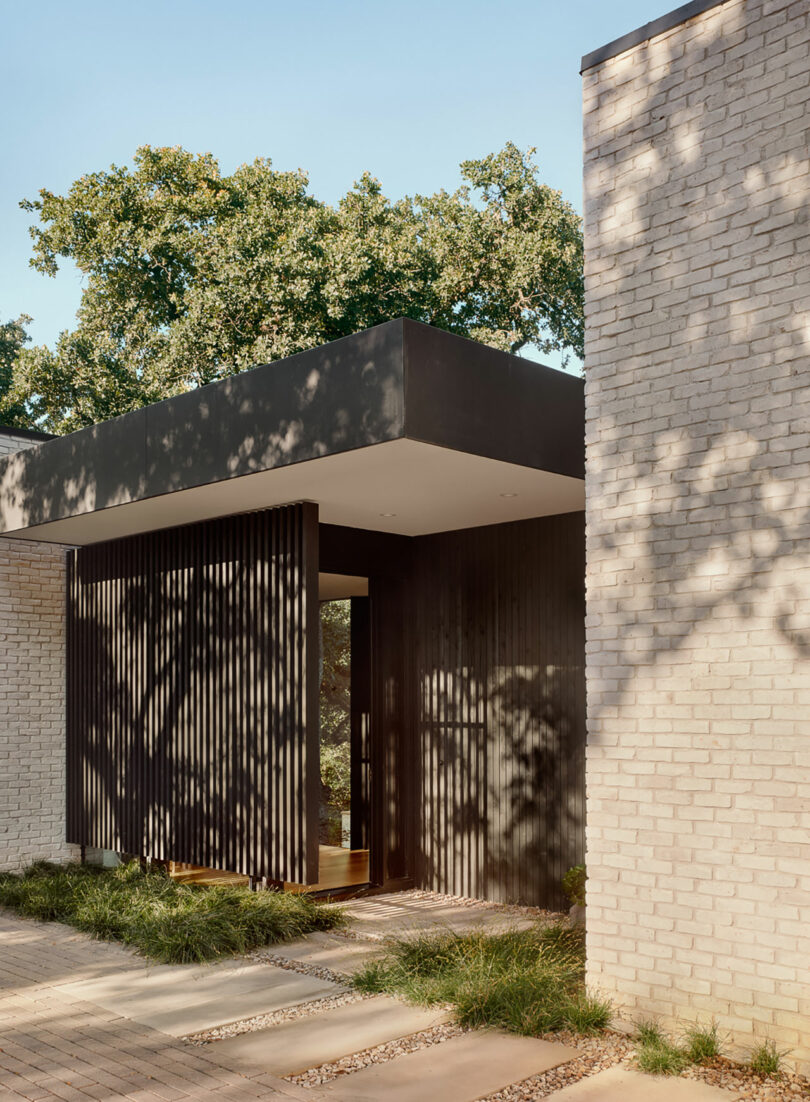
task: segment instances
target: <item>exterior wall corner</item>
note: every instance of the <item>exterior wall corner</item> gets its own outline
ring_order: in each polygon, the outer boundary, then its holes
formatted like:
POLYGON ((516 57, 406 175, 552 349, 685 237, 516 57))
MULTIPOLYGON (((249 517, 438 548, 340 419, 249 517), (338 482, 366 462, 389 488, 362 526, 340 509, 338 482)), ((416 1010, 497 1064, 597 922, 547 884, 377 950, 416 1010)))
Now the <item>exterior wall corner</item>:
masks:
POLYGON ((810 92, 810 4, 805 0, 731 0, 585 72, 586 393, 588 982, 612 997, 625 1016, 696 1020, 714 1016, 742 1052, 765 1037, 775 1041, 805 1073, 810 1069, 810 752, 810 386, 810 276, 810 161, 806 139, 810 92))

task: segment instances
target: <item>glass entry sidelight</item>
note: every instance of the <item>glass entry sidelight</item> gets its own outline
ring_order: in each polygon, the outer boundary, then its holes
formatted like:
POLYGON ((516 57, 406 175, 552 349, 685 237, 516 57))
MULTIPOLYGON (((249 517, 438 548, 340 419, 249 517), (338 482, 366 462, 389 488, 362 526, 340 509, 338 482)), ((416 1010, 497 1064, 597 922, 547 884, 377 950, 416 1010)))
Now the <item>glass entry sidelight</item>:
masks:
POLYGON ((307 885, 307 891, 336 890, 369 883, 369 754, 371 691, 371 659, 369 603, 366 578, 322 574, 319 635, 319 706, 320 792, 318 821, 319 871, 317 883, 307 885))

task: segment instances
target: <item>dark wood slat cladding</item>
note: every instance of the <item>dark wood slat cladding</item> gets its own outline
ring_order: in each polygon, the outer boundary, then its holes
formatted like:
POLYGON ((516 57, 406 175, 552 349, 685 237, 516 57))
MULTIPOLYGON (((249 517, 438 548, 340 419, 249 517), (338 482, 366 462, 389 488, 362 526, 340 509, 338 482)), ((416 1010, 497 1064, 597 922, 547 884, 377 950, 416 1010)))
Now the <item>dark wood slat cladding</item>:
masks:
POLYGON ((284 881, 314 884, 318 873, 318 506, 299 504, 199 523, 91 546, 71 552, 68 591, 67 715, 68 841, 284 881))
POLYGON ((425 888, 477 898, 559 907, 565 904, 559 883, 567 868, 584 860, 584 516, 571 514, 418 538, 413 541, 414 572, 411 593, 415 619, 414 685, 417 737, 421 759, 417 883, 425 888))

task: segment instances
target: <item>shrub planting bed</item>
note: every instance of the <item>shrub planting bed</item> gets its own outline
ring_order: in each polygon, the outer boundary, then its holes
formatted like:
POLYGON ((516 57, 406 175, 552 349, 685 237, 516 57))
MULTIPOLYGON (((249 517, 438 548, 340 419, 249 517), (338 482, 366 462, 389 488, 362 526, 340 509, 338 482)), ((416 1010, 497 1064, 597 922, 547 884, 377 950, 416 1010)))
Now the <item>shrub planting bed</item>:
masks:
POLYGON ((252 892, 246 887, 177 885, 160 866, 143 870, 137 861, 110 870, 77 864, 61 866, 42 862, 32 865, 20 874, 0 873, 0 904, 25 917, 65 923, 98 939, 120 941, 155 961, 167 963, 206 962, 344 924, 343 915, 333 907, 325 907, 305 895, 266 891, 252 892))
POLYGON ((387 992, 424 1005, 450 1004, 460 1026, 497 1026, 522 1035, 536 1035, 566 1028, 586 1033, 602 1030, 610 1022, 610 1003, 589 994, 584 987, 584 936, 581 930, 559 924, 497 934, 430 934, 389 941, 387 955, 366 965, 353 979, 355 987, 363 993, 387 992))

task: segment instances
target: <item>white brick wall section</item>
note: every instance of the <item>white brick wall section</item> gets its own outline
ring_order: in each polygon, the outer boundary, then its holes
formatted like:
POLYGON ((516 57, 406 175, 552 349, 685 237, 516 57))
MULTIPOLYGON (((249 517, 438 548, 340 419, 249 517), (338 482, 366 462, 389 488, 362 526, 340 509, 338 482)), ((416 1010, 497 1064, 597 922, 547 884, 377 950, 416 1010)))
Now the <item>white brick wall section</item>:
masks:
POLYGON ((64 860, 78 856, 78 848, 65 844, 65 549, 55 545, 0 537, 0 870, 15 870, 37 859, 64 860))
MULTIPOLYGON (((65 549, 56 545, 0 537, 0 870, 16 870, 38 859, 59 861, 78 858, 79 848, 65 843, 65 549)), ((37 442, 14 434, 12 430, 1 430, 0 454, 9 454, 37 442)))
POLYGON ((810 168, 807 121, 810 116, 810 2, 806 0, 731 0, 584 73, 586 274, 588 826, 588 979, 632 1019, 658 1014, 666 1021, 716 1018, 740 1052, 770 1037, 806 1072, 810 1069, 810 268, 810 168))

